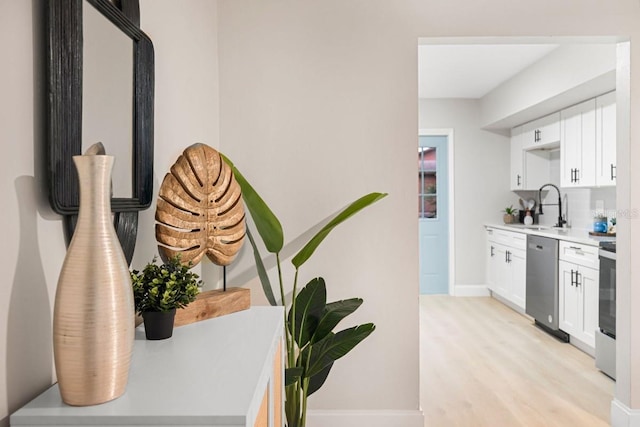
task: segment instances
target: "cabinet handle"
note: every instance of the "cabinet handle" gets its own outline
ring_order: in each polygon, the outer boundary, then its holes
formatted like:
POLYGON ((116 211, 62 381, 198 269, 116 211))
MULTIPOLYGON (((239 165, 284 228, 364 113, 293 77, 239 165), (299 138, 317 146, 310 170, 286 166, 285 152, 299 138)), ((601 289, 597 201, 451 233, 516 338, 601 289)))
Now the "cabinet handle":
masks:
POLYGON ((571 273, 571 286, 574 286, 574 271, 572 268, 571 273))
POLYGON ((575 169, 572 168, 571 170, 570 181, 572 183, 576 182, 575 181, 575 169))
POLYGON ((493 257, 495 256, 494 249, 495 249, 494 246, 491 246, 490 249, 490 256, 493 257))
POLYGON ((616 175, 614 175, 614 170, 618 168, 612 164, 610 166, 611 181, 614 181, 612 180, 616 179, 616 175))
POLYGON ((581 285, 581 279, 579 282, 579 278, 580 279, 582 275, 577 271, 576 272, 576 287, 581 285))
POLYGON ((576 183, 579 182, 580 178, 579 177, 579 169, 576 168, 575 171, 575 181, 576 183))
POLYGON ((580 247, 575 246, 571 246, 568 248, 573 249, 577 251, 582 251, 582 248, 580 247))
POLYGON ((508 263, 511 263, 511 252, 509 251, 507 251, 507 257, 508 263))
MULTIPOLYGON (((521 177, 518 173, 517 178, 517 186, 519 187, 521 184, 521 177)), ((613 177, 612 178, 613 180, 613 177)))

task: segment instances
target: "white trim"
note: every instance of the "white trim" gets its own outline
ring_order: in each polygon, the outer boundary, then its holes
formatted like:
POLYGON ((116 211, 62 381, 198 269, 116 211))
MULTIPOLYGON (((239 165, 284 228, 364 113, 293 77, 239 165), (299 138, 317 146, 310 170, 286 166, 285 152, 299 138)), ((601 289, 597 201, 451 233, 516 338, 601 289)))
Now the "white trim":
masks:
POLYGON ((640 427, 640 410, 636 409, 631 409, 617 399, 613 399, 611 405, 611 427, 640 427))
POLYGON ((455 224, 454 188, 454 129, 450 128, 444 128, 440 129, 436 128, 420 128, 418 136, 447 136, 448 140, 447 146, 448 166, 448 203, 449 243, 448 255, 449 277, 449 282, 448 287, 449 291, 449 295, 454 295, 456 290, 455 287, 455 256, 454 248, 455 224))
POLYGON ((307 416, 307 427, 361 427, 365 426, 370 427, 424 427, 424 415, 421 410, 319 410, 309 410, 307 416))
POLYGON ((491 295, 489 290, 487 286, 483 284, 475 284, 477 285, 470 284, 464 285, 456 284, 454 288, 454 296, 463 297, 488 297, 491 295))

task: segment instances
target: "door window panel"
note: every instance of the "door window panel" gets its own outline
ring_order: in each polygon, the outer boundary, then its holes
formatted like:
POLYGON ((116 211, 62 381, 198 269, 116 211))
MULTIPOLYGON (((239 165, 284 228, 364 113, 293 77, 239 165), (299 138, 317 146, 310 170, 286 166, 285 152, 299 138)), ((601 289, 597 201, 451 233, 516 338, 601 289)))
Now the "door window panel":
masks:
POLYGON ((437 175, 436 171, 437 167, 437 150, 433 147, 418 147, 418 169, 419 191, 419 201, 418 205, 419 211, 419 218, 428 219, 434 219, 438 217, 437 204, 437 175))

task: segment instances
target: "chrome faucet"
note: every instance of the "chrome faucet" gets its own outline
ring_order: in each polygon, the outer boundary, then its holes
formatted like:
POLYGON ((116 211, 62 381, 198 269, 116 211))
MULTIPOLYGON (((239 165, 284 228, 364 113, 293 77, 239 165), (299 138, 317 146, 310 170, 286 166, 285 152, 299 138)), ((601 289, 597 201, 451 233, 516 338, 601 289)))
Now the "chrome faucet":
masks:
MULTIPOLYGON (((558 210, 558 223, 554 227, 562 227, 564 223, 565 225, 567 221, 563 218, 562 209, 562 205, 561 194, 559 189, 555 184, 548 183, 540 187, 538 196, 539 202, 539 214, 543 214, 543 208, 542 197, 541 193, 544 188, 549 186, 554 187, 558 194, 558 204, 557 202, 558 210)), ((544 204, 547 206, 554 206, 557 204, 544 204)))

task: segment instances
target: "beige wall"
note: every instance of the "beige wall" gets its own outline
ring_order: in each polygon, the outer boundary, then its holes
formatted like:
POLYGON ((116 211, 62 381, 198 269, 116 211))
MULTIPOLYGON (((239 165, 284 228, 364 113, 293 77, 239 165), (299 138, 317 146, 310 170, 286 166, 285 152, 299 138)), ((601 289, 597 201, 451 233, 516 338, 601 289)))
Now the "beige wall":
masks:
MULTIPOLYGON (((56 283, 65 252, 62 224, 58 216, 50 211, 43 182, 44 94, 44 48, 42 44, 42 2, 0 0, 0 53, 3 60, 0 75, 0 139, 5 151, 0 160, 0 196, 3 201, 0 218, 3 225, 3 244, 0 250, 0 269, 5 273, 0 289, 0 426, 8 426, 8 415, 50 385, 55 376, 52 357, 52 310, 56 283)), ((156 57, 155 149, 155 192, 168 168, 183 148, 196 141, 206 142, 215 147, 218 142, 218 103, 216 2, 201 0, 181 1, 180 13, 176 13, 176 2, 167 0, 143 0, 141 6, 142 26, 154 42, 156 57)), ((133 264, 139 266, 151 259, 156 252, 153 234, 153 210, 141 213, 141 226, 133 264)))

